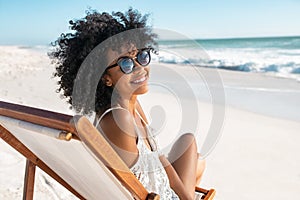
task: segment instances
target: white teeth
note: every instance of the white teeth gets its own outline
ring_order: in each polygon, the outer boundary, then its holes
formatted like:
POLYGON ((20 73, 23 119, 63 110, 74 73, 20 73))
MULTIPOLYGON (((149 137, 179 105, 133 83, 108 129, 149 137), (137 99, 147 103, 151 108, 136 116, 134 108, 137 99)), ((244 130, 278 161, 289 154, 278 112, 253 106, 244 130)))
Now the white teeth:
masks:
POLYGON ((146 80, 146 77, 145 76, 140 79, 134 81, 132 82, 136 84, 142 82, 146 80))

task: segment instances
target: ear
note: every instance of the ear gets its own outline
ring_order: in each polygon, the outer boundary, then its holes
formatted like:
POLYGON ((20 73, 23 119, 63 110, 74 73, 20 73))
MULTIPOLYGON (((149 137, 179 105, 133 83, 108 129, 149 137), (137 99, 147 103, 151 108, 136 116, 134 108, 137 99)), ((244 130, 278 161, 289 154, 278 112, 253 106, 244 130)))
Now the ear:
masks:
POLYGON ((105 74, 102 78, 103 83, 107 86, 110 87, 112 86, 112 81, 111 77, 107 74, 105 74))

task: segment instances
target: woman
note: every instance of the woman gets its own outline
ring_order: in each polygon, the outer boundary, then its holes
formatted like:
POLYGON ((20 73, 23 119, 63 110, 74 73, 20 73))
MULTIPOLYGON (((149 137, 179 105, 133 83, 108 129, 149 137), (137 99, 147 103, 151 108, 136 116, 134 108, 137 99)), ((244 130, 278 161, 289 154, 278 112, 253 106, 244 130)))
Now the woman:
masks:
POLYGON ((148 91, 148 85, 152 46, 156 44, 154 40, 156 36, 151 33, 151 29, 146 26, 147 16, 143 16, 130 8, 125 14, 118 12, 111 15, 94 11, 88 12, 86 18, 75 21, 70 21, 71 29, 76 32, 63 35, 56 41, 57 48, 50 55, 56 62, 57 66, 55 76, 61 77, 59 83, 60 87, 58 91, 63 91, 72 107, 79 111, 86 113, 96 112, 95 124, 135 175, 149 192, 154 192, 160 195, 161 199, 193 199, 195 186, 200 179, 204 169, 205 162, 198 160, 197 148, 195 140, 192 134, 186 134, 180 137, 173 147, 168 158, 161 154, 141 106, 136 97, 148 91), (79 69, 84 60, 96 46, 109 38, 113 38, 107 47, 98 52, 100 59, 105 60, 108 65, 102 65, 105 73, 96 73, 99 66, 91 68, 88 76, 83 76, 85 83, 83 87, 78 89, 82 97, 75 101, 74 92, 74 82, 79 73, 79 69), (138 30, 139 37, 116 39, 112 37, 130 30, 138 30), (94 102, 89 99, 93 92, 92 76, 98 80, 94 102))

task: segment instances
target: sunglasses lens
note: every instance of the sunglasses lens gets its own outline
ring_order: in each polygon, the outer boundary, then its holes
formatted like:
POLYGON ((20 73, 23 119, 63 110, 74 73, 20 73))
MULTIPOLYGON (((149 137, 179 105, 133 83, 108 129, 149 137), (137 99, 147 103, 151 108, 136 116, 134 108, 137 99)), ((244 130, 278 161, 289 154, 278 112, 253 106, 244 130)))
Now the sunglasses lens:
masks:
POLYGON ((126 74, 128 74, 132 72, 134 65, 134 63, 132 59, 130 58, 125 58, 121 59, 118 63, 118 64, 121 68, 122 71, 126 74))
POLYGON ((151 59, 150 54, 148 51, 140 51, 142 52, 138 53, 137 58, 138 63, 143 66, 147 66, 150 62, 151 59))

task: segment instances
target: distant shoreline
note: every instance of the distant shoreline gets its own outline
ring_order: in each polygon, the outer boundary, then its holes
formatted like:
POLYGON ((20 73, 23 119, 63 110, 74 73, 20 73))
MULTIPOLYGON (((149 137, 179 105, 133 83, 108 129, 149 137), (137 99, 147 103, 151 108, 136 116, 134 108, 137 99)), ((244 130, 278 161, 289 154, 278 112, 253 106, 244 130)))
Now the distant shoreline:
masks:
MULTIPOLYGON (((285 38, 300 38, 300 35, 291 35, 289 36, 246 36, 228 37, 207 37, 199 38, 201 37, 193 38, 188 38, 191 40, 195 40, 195 41, 199 40, 200 41, 213 41, 231 40, 241 40, 250 39, 248 40, 255 39, 268 39, 285 38)), ((158 40, 158 42, 171 41, 186 41, 186 39, 160 39, 162 40, 158 40)))

